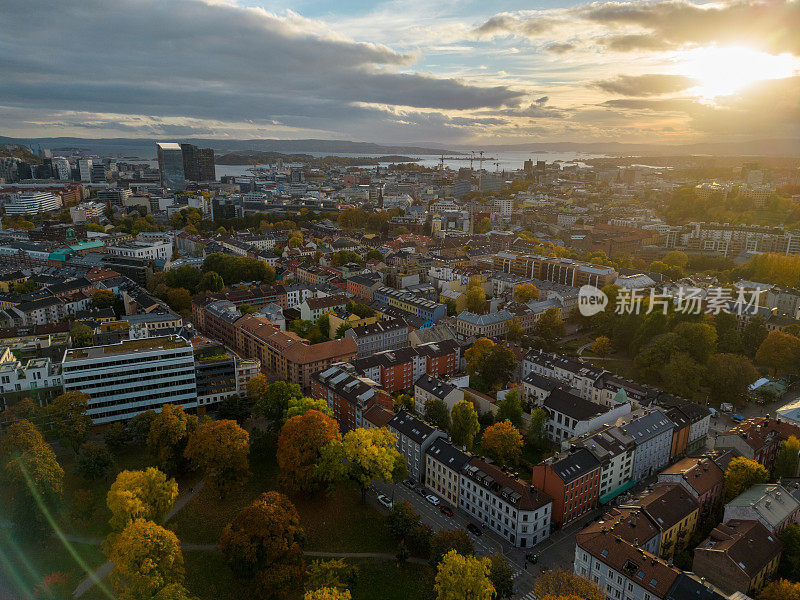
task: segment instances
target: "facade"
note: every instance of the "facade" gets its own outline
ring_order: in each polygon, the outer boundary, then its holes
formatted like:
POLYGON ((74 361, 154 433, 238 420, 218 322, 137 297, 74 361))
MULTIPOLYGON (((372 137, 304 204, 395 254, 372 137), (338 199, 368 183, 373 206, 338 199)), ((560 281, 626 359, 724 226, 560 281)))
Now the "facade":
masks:
POLYGON ((740 455, 760 463, 771 471, 782 442, 792 436, 800 438, 800 428, 792 424, 779 421, 769 417, 755 417, 746 420, 729 430, 720 434, 716 440, 715 447, 733 449, 740 455))
POLYGON ((433 342, 413 347, 406 347, 395 350, 381 352, 352 361, 356 371, 380 383, 388 392, 393 393, 403 390, 411 390, 422 375, 427 374, 433 377, 453 375, 457 370, 460 358, 460 348, 454 340, 446 340, 442 342, 433 342))
POLYGON ((186 180, 183 161, 183 153, 180 145, 176 143, 156 142, 157 157, 161 184, 164 188, 175 190, 183 190, 186 186, 186 180))
POLYGON ((556 443, 592 432, 607 424, 615 421, 620 417, 630 413, 630 403, 620 404, 612 408, 590 402, 560 388, 556 388, 545 399, 542 406, 547 412, 549 417, 546 426, 549 438, 556 443))
POLYGON ((457 336, 461 338, 480 337, 494 338, 506 336, 508 323, 516 317, 507 310, 502 310, 492 313, 481 315, 476 314, 465 310, 456 316, 453 322, 453 328, 457 336))
POLYGON ((222 344, 208 344, 195 348, 194 353, 198 407, 205 407, 209 405, 218 403, 225 399, 237 393, 237 376, 235 355, 226 350, 222 344))
POLYGON ((539 279, 576 287, 580 287, 584 285, 593 285, 599 288, 613 283, 619 274, 611 267, 606 267, 559 257, 547 257, 536 255, 524 255, 502 250, 494 256, 494 268, 501 271, 527 278, 539 279))
POLYGON ((126 257, 150 260, 162 260, 166 261, 172 259, 172 245, 171 241, 153 241, 149 242, 137 241, 130 241, 106 246, 106 250, 109 254, 126 257))
POLYGON ((777 535, 790 524, 797 523, 800 512, 800 502, 785 488, 779 484, 756 484, 735 498, 725 505, 723 521, 728 521, 733 519, 758 521, 772 533, 777 535))
POLYGON ((632 476, 633 481, 640 481, 660 471, 669 461, 672 444, 674 424, 659 410, 654 410, 641 415, 627 418, 621 426, 622 430, 633 439, 636 445, 632 476))
POLYGON ((90 396, 87 413, 98 424, 127 419, 150 409, 158 410, 162 404, 177 404, 188 410, 197 407, 196 377, 192 345, 180 336, 169 336, 125 341, 116 344, 67 350, 62 361, 62 377, 64 391, 82 391, 90 396))
POLYGON ((199 182, 216 181, 215 169, 214 154, 213 149, 207 148, 202 149, 190 144, 180 144, 183 161, 184 176, 187 181, 199 182))
POLYGON ((709 514, 722 501, 724 485, 724 472, 710 459, 706 457, 687 457, 664 469, 658 476, 658 483, 672 483, 680 485, 701 505, 701 515, 709 514))
POLYGON ((393 404, 391 396, 375 382, 365 377, 360 377, 354 374, 344 365, 333 365, 311 376, 311 392, 313 397, 325 399, 333 412, 342 433, 364 426, 363 415, 371 406, 378 405, 390 411, 393 404))
POLYGON ((604 505, 632 486, 635 482, 632 477, 634 455, 636 446, 634 440, 619 427, 609 426, 595 433, 578 438, 574 443, 589 450, 600 463, 601 467, 599 491, 599 502, 604 505))
POLYGON ((508 474, 495 465, 473 456, 462 469, 459 487, 459 507, 474 518, 517 547, 531 547, 549 537, 553 500, 538 488, 527 484, 508 474))
POLYGON ((439 400, 445 403, 449 410, 452 410, 453 406, 464 398, 464 393, 463 389, 440 379, 423 373, 417 380, 414 385, 414 394, 416 406, 422 411, 426 402, 430 400, 439 400))
POLYGON ((5 205, 5 211, 7 215, 35 214, 42 212, 47 212, 61 209, 62 203, 60 196, 46 192, 24 192, 12 195, 10 203, 5 205))
POLYGON ((534 406, 542 406, 545 400, 550 394, 554 390, 562 385, 562 383, 550 377, 538 374, 534 372, 530 372, 522 381, 525 398, 534 404, 534 406))
POLYGON ((354 339, 358 348, 357 359, 379 352, 398 349, 409 345, 408 337, 409 327, 402 319, 384 319, 373 324, 356 327, 347 330, 344 335, 354 339))
POLYGON ((397 309, 421 319, 435 323, 446 316, 447 312, 446 305, 438 303, 433 301, 402 290, 398 290, 384 286, 376 288, 373 292, 373 299, 378 302, 397 309))
POLYGON ((41 406, 46 405, 53 398, 61 393, 62 387, 61 369, 59 364, 53 362, 48 358, 42 358, 30 359, 24 364, 15 358, 9 347, 0 347, 0 411, 6 409, 12 404, 24 398, 29 397, 41 406))
POLYGON ((436 437, 425 452, 425 486, 454 507, 459 505, 461 471, 472 457, 469 453, 462 451, 444 437, 436 437))
POLYGON ((426 461, 425 454, 427 450, 436 439, 447 437, 445 433, 433 427, 405 410, 400 410, 387 424, 388 429, 397 435, 397 448, 406 458, 409 475, 419 482, 423 482, 426 474, 426 461))
POLYGON ((532 483, 547 494, 553 499, 552 522, 557 527, 564 527, 590 512, 598 505, 599 497, 601 464, 587 448, 575 448, 568 452, 558 454, 533 467, 532 483))
POLYGON ((733 519, 721 524, 714 528, 708 538, 695 548, 692 569, 697 575, 702 576, 728 594, 740 592, 756 597, 768 580, 772 579, 778 568, 782 545, 774 535, 759 522, 733 519))
POLYGON ((344 309, 347 304, 350 300, 347 296, 340 294, 336 295, 316 298, 309 298, 299 305, 301 319, 306 320, 314 321, 319 317, 330 311, 338 309, 344 309))

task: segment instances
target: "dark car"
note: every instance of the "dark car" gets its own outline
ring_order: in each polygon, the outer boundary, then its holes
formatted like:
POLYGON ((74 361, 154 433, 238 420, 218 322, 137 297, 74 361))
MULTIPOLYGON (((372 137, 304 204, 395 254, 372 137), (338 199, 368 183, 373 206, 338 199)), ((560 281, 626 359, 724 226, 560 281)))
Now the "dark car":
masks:
POLYGON ((440 511, 444 514, 449 517, 453 517, 453 511, 449 507, 442 505, 440 505, 440 511))
POLYGON ((403 484, 404 486, 412 490, 416 489, 416 483, 413 478, 409 478, 405 480, 404 479, 403 484))
POLYGON ((480 527, 479 527, 473 523, 469 523, 466 527, 468 531, 477 536, 478 536, 482 535, 482 531, 480 527))
POLYGON ((534 553, 527 553, 525 557, 527 562, 531 563, 532 564, 537 564, 538 562, 538 554, 534 553))

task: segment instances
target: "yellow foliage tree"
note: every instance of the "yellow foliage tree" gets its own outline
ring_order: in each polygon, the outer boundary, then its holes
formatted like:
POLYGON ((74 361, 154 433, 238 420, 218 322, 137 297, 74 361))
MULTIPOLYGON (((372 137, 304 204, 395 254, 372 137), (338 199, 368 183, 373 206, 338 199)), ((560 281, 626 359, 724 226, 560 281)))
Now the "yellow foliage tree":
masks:
POLYGON ((307 591, 304 596, 304 600, 351 600, 351 594, 349 590, 339 590, 335 588, 323 587, 315 590, 307 591))
POLYGON ((481 447, 487 455, 493 458, 500 464, 504 466, 515 465, 520 458, 523 444, 523 437, 517 428, 513 425, 509 419, 505 420, 490 426, 486 428, 480 442, 481 447))
POLYGON ((783 579, 773 581, 766 586, 759 596, 759 600, 800 600, 800 583, 783 579))
POLYGON ((570 600, 574 597, 584 600, 605 600, 605 593, 594 583, 587 579, 573 573, 560 569, 549 571, 544 571, 536 579, 533 590, 537 598, 554 598, 560 600, 564 598, 570 600))
POLYGON ((175 480, 167 477, 164 473, 152 466, 144 470, 131 471, 127 470, 120 472, 108 492, 106 501, 112 516, 110 523, 114 529, 121 530, 134 520, 141 519, 157 522, 161 522, 172 507, 178 496, 178 486, 175 480))
POLYGON ((726 496, 728 500, 734 498, 756 484, 768 482, 769 477, 769 473, 765 467, 758 462, 742 457, 737 457, 731 460, 724 476, 724 481, 726 496))
POLYGON ((451 550, 443 558, 439 564, 434 586, 438 600, 492 600, 495 594, 495 590, 490 580, 491 564, 489 558, 481 558, 460 555, 455 550, 451 550))
POLYGON ((232 489, 246 482, 249 476, 249 434, 233 420, 220 420, 200 425, 195 432, 191 434, 185 453, 186 458, 202 470, 209 484, 223 497, 232 489))
POLYGON ((526 303, 539 297, 539 289, 531 283, 525 283, 517 286, 514 290, 514 298, 517 302, 526 303))

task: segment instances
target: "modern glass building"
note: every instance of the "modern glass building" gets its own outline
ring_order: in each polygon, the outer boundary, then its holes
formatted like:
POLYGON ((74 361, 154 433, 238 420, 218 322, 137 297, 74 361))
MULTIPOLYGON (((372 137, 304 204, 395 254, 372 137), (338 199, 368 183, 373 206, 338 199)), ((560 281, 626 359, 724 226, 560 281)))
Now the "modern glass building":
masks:
POLYGON ((158 142, 156 146, 161 185, 166 188, 176 190, 181 190, 185 188, 186 184, 184 169, 183 153, 180 145, 176 143, 158 142))

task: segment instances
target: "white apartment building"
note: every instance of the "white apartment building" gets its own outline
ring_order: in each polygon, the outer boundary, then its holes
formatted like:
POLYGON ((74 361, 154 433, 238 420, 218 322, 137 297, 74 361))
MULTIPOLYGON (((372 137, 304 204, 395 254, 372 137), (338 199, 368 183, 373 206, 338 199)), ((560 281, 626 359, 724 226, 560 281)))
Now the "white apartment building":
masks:
POLYGON ((601 469, 599 489, 599 499, 601 503, 607 502, 633 485, 636 482, 632 479, 635 448, 635 441, 619 427, 612 426, 580 438, 575 443, 589 450, 601 464, 601 469))
POLYGON ((61 365, 64 391, 82 391, 90 396, 87 413, 98 424, 127 419, 149 409, 157 410, 164 404, 176 404, 188 409, 197 407, 197 395, 193 347, 188 341, 177 335, 124 341, 113 345, 67 349, 61 365))
POLYGON ((58 394, 62 385, 60 365, 54 363, 48 358, 31 359, 24 365, 16 359, 8 347, 0 347, 0 411, 9 407, 7 405, 12 398, 21 398, 29 396, 37 400, 40 405, 44 405, 52 397, 58 394))
POLYGON ((245 396, 247 392, 247 383, 254 377, 260 374, 261 370, 261 362, 257 359, 246 359, 237 356, 236 365, 236 391, 241 396, 245 396))
POLYGON ((76 206, 70 207, 70 216, 73 223, 82 223, 102 216, 105 208, 104 204, 97 202, 84 202, 76 206))
POLYGON ((60 196, 46 192, 24 192, 11 195, 11 201, 5 207, 6 214, 10 215, 29 214, 35 214, 41 212, 47 212, 60 209, 62 205, 62 201, 60 196))
POLYGON ((571 389, 576 390, 581 398, 593 401, 595 392, 595 383, 605 371, 587 363, 570 358, 537 350, 531 350, 523 359, 521 367, 521 375, 523 379, 531 372, 558 380, 571 389))
POLYGON ((552 511, 552 498, 540 490, 517 479, 506 473, 495 465, 474 457, 462 468, 459 489, 459 508, 466 512, 517 547, 531 547, 549 537, 552 511))
POLYGON ((171 260, 172 256, 172 243, 167 241, 130 241, 107 246, 106 251, 111 254, 128 257, 153 260, 171 260))
POLYGON ((542 406, 548 412, 548 420, 546 426, 548 436, 554 443, 560 443, 571 438, 583 435, 596 430, 606 424, 615 422, 618 418, 630 413, 631 408, 629 403, 624 403, 611 407, 594 403, 577 396, 561 388, 555 388, 545 399, 542 406))
POLYGON ((91 182, 92 178, 93 163, 92 159, 80 159, 78 162, 78 167, 80 175, 80 180, 83 182, 91 182))

